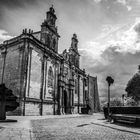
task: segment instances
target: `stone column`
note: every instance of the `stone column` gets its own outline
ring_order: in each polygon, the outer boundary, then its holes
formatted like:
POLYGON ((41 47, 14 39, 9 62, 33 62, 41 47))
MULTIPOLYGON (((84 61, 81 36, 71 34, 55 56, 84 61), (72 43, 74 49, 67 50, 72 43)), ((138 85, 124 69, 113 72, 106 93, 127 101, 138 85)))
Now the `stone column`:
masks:
POLYGON ((62 95, 63 93, 63 87, 60 87, 60 90, 59 95, 60 93, 59 98, 60 96, 59 101, 59 106, 60 104, 59 108, 60 106, 59 110, 60 108, 60 114, 63 114, 62 108, 63 104, 63 101, 62 103, 63 99, 62 95))
POLYGON ((74 80, 73 79, 69 79, 69 97, 70 103, 69 101, 70 113, 74 112, 73 111, 73 96, 74 84, 74 80))
POLYGON ((21 71, 21 95, 23 98, 23 116, 25 116, 25 108, 26 96, 26 92, 27 80, 28 66, 29 52, 29 43, 26 38, 25 40, 24 38, 24 46, 22 54, 23 52, 22 56, 22 60, 21 71))
POLYGON ((32 54, 32 48, 29 47, 29 54, 28 58, 29 56, 28 61, 28 67, 27 65, 28 69, 27 76, 27 81, 26 92, 26 96, 29 97, 30 87, 30 82, 31 68, 32 54))
POLYGON ((74 94, 73 96, 74 93, 72 88, 71 90, 71 111, 72 115, 74 112, 73 107, 74 109, 74 94))
POLYGON ((62 114, 65 114, 65 110, 64 103, 64 88, 63 86, 62 95, 62 114))
POLYGON ((41 70, 41 83, 40 96, 41 103, 40 104, 40 114, 42 117, 43 113, 43 95, 44 91, 43 93, 44 89, 44 80, 45 70, 44 72, 45 68, 44 65, 45 67, 44 60, 45 60, 44 53, 41 59, 42 63, 41 70))
POLYGON ((57 70, 58 66, 58 63, 55 59, 54 66, 54 76, 55 74, 54 81, 54 94, 53 98, 54 102, 54 114, 55 116, 58 110, 58 105, 59 107, 58 103, 59 105, 57 98, 58 94, 57 96, 58 92, 57 89, 58 91, 58 76, 57 78, 58 74, 58 68, 57 70), (56 107, 57 107, 57 108, 56 109, 56 107))
POLYGON ((71 107, 72 109, 71 102, 71 86, 69 89, 69 97, 68 98, 69 102, 68 106, 70 115, 71 113, 71 107))
POLYGON ((80 75, 78 75, 78 113, 80 113, 80 75))
POLYGON ((74 112, 74 91, 73 88, 71 92, 72 92, 71 96, 72 94, 72 115, 74 112))
POLYGON ((63 79, 63 75, 59 74, 58 81, 58 87, 59 85, 58 90, 58 114, 63 114, 64 112, 64 97, 63 93, 64 87, 63 79))
POLYGON ((83 76, 83 104, 85 107, 86 101, 85 88, 85 78, 83 76))
POLYGON ((47 58, 49 58, 45 56, 44 59, 44 82, 43 95, 43 101, 45 99, 46 93, 46 84, 47 70, 47 58))

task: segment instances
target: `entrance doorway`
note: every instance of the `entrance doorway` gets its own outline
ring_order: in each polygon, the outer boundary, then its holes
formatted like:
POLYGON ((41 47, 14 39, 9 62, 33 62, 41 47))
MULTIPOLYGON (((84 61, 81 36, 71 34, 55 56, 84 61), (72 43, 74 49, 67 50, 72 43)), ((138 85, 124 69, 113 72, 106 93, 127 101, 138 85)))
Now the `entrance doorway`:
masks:
POLYGON ((67 113, 67 93, 65 89, 64 92, 64 112, 67 113))

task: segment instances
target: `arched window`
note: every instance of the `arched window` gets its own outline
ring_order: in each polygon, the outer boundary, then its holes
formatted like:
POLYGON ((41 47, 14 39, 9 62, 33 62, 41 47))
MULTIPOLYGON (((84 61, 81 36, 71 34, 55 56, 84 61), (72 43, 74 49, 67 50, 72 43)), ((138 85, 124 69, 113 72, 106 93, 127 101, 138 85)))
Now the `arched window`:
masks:
POLYGON ((53 71, 51 65, 48 72, 48 87, 53 87, 53 71))

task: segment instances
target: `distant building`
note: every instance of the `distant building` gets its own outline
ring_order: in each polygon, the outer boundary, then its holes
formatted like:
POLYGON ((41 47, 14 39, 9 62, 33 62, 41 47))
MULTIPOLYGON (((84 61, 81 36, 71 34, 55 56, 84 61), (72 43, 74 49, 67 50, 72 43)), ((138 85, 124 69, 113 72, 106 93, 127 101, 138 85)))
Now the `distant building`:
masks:
POLYGON ((41 26, 41 31, 35 32, 31 30, 24 29, 21 35, 9 40, 3 42, 0 46, 0 77, 1 83, 5 83, 8 88, 12 89, 14 94, 18 97, 18 101, 20 105, 14 112, 10 112, 7 114, 18 115, 39 115, 58 114, 62 114, 81 113, 81 108, 86 106, 89 102, 89 97, 92 96, 91 100, 92 100, 94 107, 92 107, 92 110, 98 110, 99 102, 98 92, 97 85, 97 78, 93 81, 90 76, 85 73, 85 70, 81 70, 79 66, 80 64, 80 55, 78 51, 78 40, 76 35, 74 33, 71 41, 71 45, 68 51, 64 50, 62 54, 58 54, 58 45, 59 35, 55 23, 57 18, 53 7, 52 6, 46 14, 46 18, 41 26))
POLYGON ((95 112, 99 112, 100 110, 100 104, 98 90, 97 77, 88 76, 88 81, 89 81, 88 85, 89 89, 88 91, 89 95, 88 94, 89 101, 89 105, 90 105, 92 110, 90 111, 95 112))

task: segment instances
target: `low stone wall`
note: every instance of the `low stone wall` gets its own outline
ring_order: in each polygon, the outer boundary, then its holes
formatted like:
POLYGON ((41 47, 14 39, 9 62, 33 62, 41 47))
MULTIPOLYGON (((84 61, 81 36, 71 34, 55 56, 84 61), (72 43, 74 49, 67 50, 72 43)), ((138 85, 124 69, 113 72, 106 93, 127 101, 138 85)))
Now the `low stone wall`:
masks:
MULTIPOLYGON (((110 113, 113 114, 137 114, 138 115, 139 114, 140 116, 140 107, 127 107, 121 106, 123 107, 110 107, 110 113)), ((104 107, 104 115, 106 119, 108 116, 108 108, 106 107, 104 107)))

